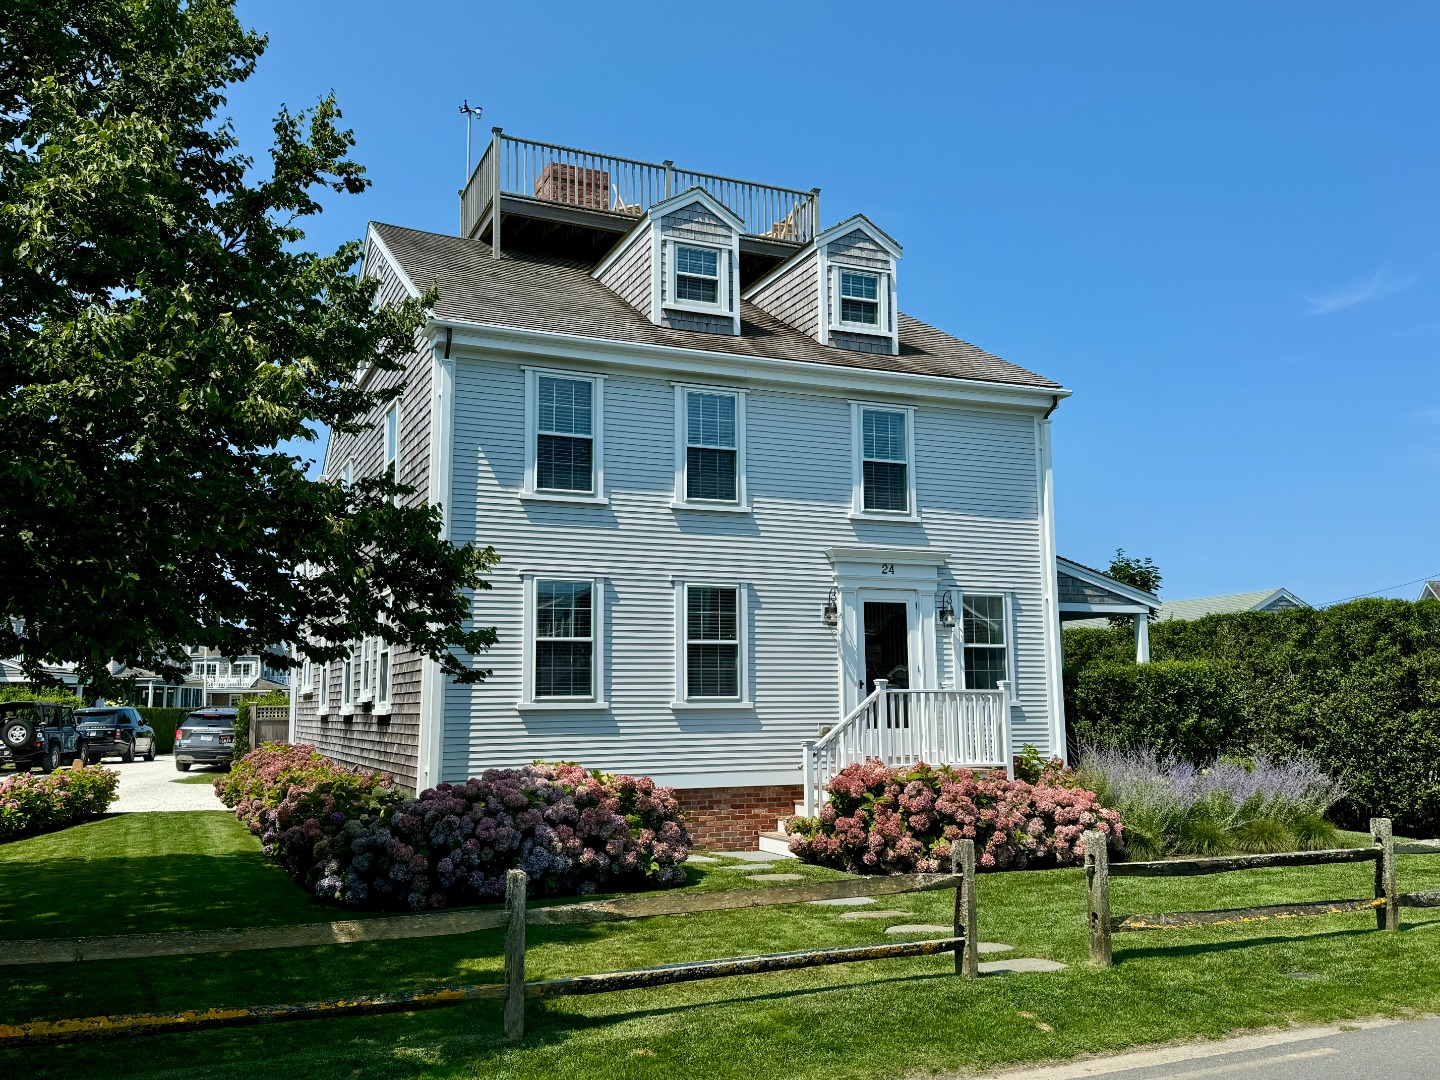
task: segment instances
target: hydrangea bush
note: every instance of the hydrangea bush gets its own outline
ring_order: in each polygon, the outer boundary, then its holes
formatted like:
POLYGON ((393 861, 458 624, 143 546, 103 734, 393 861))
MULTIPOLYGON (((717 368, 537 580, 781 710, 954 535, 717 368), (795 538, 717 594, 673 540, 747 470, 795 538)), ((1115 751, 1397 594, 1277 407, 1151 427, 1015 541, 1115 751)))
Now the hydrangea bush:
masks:
POLYGON ((18 773, 0 781, 0 842, 79 823, 104 813, 116 797, 119 775, 113 770, 76 764, 73 768, 46 775, 18 773))
POLYGON ((462 783, 440 785, 405 799, 382 774, 344 768, 307 746, 266 746, 239 760, 230 776, 216 782, 217 792, 294 876, 321 897, 349 906, 420 910, 493 900, 503 894, 507 870, 525 869, 531 896, 586 894, 605 888, 667 887, 684 884, 690 842, 673 791, 645 778, 600 775, 571 764, 537 764, 518 769, 492 770, 462 783))
POLYGON ((988 870, 1074 864, 1083 859, 1083 834, 1092 828, 1104 833, 1117 851, 1124 845, 1120 814, 1101 806, 1095 794, 1078 786, 1070 773, 1047 768, 1034 783, 993 774, 921 764, 909 769, 891 768, 874 758, 846 767, 826 785, 830 798, 817 818, 794 818, 790 850, 804 861, 857 873, 939 872, 949 870, 952 842, 962 839, 975 840, 978 868, 988 870))

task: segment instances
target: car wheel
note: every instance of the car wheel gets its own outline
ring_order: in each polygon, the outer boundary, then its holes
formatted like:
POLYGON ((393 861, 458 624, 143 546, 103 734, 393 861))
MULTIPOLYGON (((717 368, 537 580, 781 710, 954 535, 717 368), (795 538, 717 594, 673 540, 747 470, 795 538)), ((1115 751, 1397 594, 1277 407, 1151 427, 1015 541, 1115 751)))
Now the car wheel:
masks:
POLYGON ((191 767, 189 763, 183 763, 177 761, 175 766, 178 772, 188 772, 191 767))
POLYGON ((35 725, 29 720, 17 717, 6 720, 0 730, 0 740, 10 751, 17 751, 28 746, 35 736, 35 725))
POLYGON ((156 758, 156 751, 154 742, 152 739, 144 756, 144 760, 148 762, 153 762, 156 758))
POLYGON ((52 744, 46 751, 41 761, 41 769, 43 773, 48 774, 57 771, 61 766, 61 752, 58 745, 52 744))
POLYGON ((136 760, 133 744, 128 744, 121 754, 122 762, 127 763, 132 763, 136 760))

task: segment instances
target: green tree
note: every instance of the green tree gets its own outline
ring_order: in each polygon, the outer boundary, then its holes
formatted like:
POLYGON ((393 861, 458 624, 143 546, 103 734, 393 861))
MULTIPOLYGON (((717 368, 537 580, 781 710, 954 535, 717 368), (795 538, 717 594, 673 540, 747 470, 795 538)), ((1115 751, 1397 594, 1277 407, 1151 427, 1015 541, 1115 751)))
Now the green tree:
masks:
MULTIPOLYGON (((1137 559, 1127 556, 1123 548, 1117 548, 1106 571, 1109 576, 1122 583, 1158 595, 1163 578, 1160 569, 1148 556, 1142 559, 1137 559)), ((1132 620, 1129 616, 1111 617, 1110 622, 1112 626, 1129 626, 1132 620)), ((1156 613, 1152 611, 1149 620, 1154 621, 1156 613)))
POLYGON ((493 551, 443 542, 438 509, 395 504, 408 490, 376 477, 349 487, 307 478, 304 459, 275 448, 323 429, 356 430, 373 410, 400 392, 362 389, 353 376, 362 357, 382 369, 399 370, 433 298, 376 307, 376 284, 357 275, 359 247, 352 242, 327 255, 305 251, 302 225, 326 197, 359 193, 368 185, 333 97, 301 112, 279 111, 264 169, 243 152, 223 112, 226 91, 252 74, 266 39, 243 28, 225 0, 10 0, 0 18, 0 249, 8 254, 0 279, 0 638, 0 656, 79 663, 81 678, 104 688, 111 658, 176 675, 183 645, 208 645, 235 656, 287 641, 318 660, 340 658, 348 641, 373 633, 420 650, 465 682, 484 677, 451 652, 480 653, 495 641, 493 630, 471 626, 472 595, 495 558, 493 551))

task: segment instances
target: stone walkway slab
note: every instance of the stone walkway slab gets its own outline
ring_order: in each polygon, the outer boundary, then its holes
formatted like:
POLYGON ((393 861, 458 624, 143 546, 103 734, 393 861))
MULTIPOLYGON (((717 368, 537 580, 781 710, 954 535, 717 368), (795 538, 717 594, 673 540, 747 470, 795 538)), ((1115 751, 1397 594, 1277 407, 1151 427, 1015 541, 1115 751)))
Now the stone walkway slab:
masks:
POLYGON ((786 873, 763 873, 749 875, 748 879, 752 881, 761 882, 780 882, 799 881, 804 880, 803 875, 786 873))
POLYGON ((872 904, 877 901, 872 897, 842 897, 831 899, 806 902, 816 906, 863 906, 872 904))
POLYGON ((997 953, 1013 951, 1015 947, 1007 944, 994 942, 980 942, 977 947, 978 952, 983 954, 990 953, 997 953))
POLYGON ((913 913, 897 910, 866 910, 846 912, 838 916, 843 920, 873 919, 903 917, 913 913))
POLYGON ((1041 958, 1016 958, 1007 960, 983 962, 977 966, 981 974, 1048 972, 1064 970, 1065 964, 1041 958))
POLYGON ((793 859, 794 856, 756 850, 754 851, 712 851, 711 854, 718 857, 749 862, 759 862, 768 863, 783 859, 793 859))
POLYGON ((886 928, 886 934, 898 936, 903 935, 942 933, 949 934, 953 932, 953 926, 949 926, 937 924, 898 924, 886 928))
POLYGON ((698 855, 689 855, 686 861, 693 863, 711 864, 720 862, 719 860, 710 856, 698 855))

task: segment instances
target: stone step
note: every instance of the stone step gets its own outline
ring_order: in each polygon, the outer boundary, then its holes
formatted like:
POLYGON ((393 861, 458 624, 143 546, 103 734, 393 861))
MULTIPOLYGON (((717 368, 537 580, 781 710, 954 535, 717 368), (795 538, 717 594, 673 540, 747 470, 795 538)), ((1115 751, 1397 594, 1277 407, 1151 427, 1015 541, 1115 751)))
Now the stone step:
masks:
POLYGON ((759 850, 773 855, 790 856, 789 837, 785 832, 778 830, 758 833, 758 846, 759 850))

